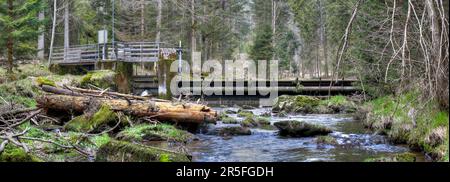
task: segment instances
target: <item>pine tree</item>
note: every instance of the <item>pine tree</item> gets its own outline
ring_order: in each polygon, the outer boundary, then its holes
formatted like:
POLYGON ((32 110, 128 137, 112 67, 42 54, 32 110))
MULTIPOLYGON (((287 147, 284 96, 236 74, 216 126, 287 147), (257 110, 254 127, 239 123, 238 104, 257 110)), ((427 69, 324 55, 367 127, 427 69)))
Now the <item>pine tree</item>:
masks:
POLYGON ((265 60, 267 61, 272 59, 274 49, 272 45, 272 29, 270 25, 266 24, 256 28, 257 30, 256 35, 253 46, 250 53, 250 57, 254 60, 256 61, 265 60))
POLYGON ((43 24, 45 20, 40 20, 38 16, 39 12, 45 9, 45 5, 43 0, 0 0, 0 33, 0 47, 7 47, 7 70, 10 75, 13 71, 13 64, 14 60, 31 54, 32 52, 36 52, 36 41, 41 29, 40 28, 43 24))

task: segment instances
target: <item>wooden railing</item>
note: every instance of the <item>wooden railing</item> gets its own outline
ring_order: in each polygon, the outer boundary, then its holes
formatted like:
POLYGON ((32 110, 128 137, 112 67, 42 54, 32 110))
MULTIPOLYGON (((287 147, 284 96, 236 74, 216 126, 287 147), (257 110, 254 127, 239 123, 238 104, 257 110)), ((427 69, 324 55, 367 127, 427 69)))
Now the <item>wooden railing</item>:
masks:
POLYGON ((51 58, 53 64, 79 64, 94 63, 102 61, 121 61, 126 62, 135 63, 158 62, 160 54, 160 45, 165 43, 145 42, 118 42, 114 43, 88 45, 72 46, 68 48, 60 47, 55 48, 53 54, 51 58))

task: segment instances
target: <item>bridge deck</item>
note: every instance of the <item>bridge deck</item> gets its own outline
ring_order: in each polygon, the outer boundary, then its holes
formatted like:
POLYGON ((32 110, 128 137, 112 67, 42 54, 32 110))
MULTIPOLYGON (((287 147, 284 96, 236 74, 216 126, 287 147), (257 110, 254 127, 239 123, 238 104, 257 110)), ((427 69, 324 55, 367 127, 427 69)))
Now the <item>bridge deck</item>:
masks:
POLYGON ((53 64, 68 65, 91 65, 100 62, 111 62, 120 61, 132 63, 158 62, 161 56, 166 57, 171 54, 176 54, 178 49, 176 48, 161 48, 168 45, 164 43, 146 42, 116 42, 116 43, 84 45, 72 46, 67 48, 61 47, 56 47, 51 57, 53 64))

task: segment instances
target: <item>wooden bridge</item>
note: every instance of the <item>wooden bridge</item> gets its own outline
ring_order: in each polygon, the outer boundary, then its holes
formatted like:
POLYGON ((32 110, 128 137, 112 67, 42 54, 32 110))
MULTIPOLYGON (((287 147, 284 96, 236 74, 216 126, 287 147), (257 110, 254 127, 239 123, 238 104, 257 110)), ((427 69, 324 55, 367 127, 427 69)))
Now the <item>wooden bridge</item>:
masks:
POLYGON ((101 62, 106 62, 119 61, 133 63, 151 63, 158 62, 160 55, 170 54, 170 52, 177 53, 178 48, 163 47, 168 45, 164 43, 148 42, 117 42, 113 43, 72 46, 67 48, 61 47, 55 48, 51 58, 52 64, 67 65, 92 65, 101 62))
MULTIPOLYGON (((117 61, 136 64, 143 63, 155 63, 159 61, 161 57, 164 58, 177 53, 182 48, 170 48, 167 44, 151 42, 117 42, 115 43, 75 46, 67 48, 60 47, 55 49, 52 57, 52 64, 56 64, 64 66, 76 65, 80 66, 90 66, 94 65, 95 70, 98 63, 119 62, 117 61)), ((317 96, 342 94, 346 95, 355 93, 360 91, 358 87, 354 86, 356 79, 343 79, 339 80, 323 79, 318 79, 304 80, 299 79, 295 80, 278 80, 276 88, 266 87, 262 90, 266 92, 276 90, 279 95, 313 95, 317 96)), ((252 94, 251 89, 256 87, 258 83, 247 81, 240 83, 233 81, 219 81, 219 86, 212 83, 206 89, 201 80, 196 81, 180 82, 177 85, 184 90, 183 93, 192 93, 196 88, 208 92, 223 93, 221 94, 208 96, 209 100, 217 100, 219 104, 228 104, 222 101, 230 101, 234 99, 243 100, 247 100, 250 98, 260 98, 265 96, 258 95, 258 89, 256 95, 252 94), (234 95, 224 95, 231 92, 234 95), (189 87, 183 89, 182 85, 189 87)), ((163 81, 158 79, 155 73, 149 74, 150 70, 145 69, 138 74, 135 69, 132 86, 134 94, 140 94, 145 91, 153 95, 159 94, 159 89, 163 81)), ((269 86, 271 82, 267 81, 264 86, 269 86)), ((201 95, 192 95, 195 97, 201 97, 201 95)))

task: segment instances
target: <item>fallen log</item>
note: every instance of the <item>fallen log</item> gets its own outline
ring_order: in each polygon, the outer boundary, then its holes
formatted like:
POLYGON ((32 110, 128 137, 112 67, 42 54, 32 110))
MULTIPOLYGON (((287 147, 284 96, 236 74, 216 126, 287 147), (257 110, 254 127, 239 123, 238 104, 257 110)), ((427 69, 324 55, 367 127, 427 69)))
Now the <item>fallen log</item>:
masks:
POLYGON ((65 111, 85 112, 90 108, 92 103, 97 103, 109 106, 114 111, 119 112, 123 112, 126 114, 139 117, 151 117, 161 121, 180 123, 192 123, 215 122, 217 119, 217 113, 207 106, 188 103, 180 103, 160 102, 136 100, 114 99, 91 97, 60 95, 45 95, 36 99, 39 108, 43 108, 48 110, 65 111))
POLYGON ((97 90, 92 90, 79 88, 73 87, 66 87, 73 91, 75 91, 81 93, 90 94, 94 94, 100 96, 114 96, 118 97, 131 99, 134 100, 149 100, 152 98, 147 97, 137 96, 133 95, 125 94, 114 92, 103 91, 97 90))

